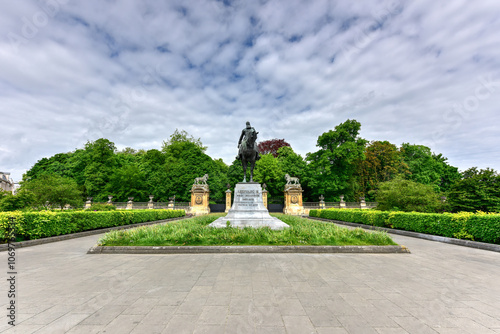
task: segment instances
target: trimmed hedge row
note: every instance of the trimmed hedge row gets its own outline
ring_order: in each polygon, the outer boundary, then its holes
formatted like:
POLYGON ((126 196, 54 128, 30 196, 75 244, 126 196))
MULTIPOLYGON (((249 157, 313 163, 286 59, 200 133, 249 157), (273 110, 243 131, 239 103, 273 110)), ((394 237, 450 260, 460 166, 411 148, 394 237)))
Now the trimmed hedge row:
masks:
POLYGON ((454 214, 450 213, 444 213, 440 214, 432 213, 402 212, 396 212, 369 210, 352 209, 324 209, 320 210, 311 210, 309 214, 311 217, 315 217, 363 224, 382 227, 392 228, 447 237, 472 240, 490 243, 500 244, 500 214, 489 214, 481 212, 475 213, 463 212, 454 214))
POLYGON ((134 210, 124 211, 90 211, 56 212, 47 211, 35 212, 0 212, 0 238, 2 238, 2 242, 6 242, 8 238, 8 233, 9 217, 16 217, 16 236, 18 240, 30 240, 96 229, 140 223, 185 216, 185 210, 134 210))

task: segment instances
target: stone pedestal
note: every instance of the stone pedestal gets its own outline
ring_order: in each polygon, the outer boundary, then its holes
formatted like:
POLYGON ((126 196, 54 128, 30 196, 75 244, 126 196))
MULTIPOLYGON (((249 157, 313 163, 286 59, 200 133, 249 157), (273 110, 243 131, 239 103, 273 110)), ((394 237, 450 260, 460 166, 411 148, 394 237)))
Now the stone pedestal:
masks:
POLYGON ((190 208, 189 212, 194 215, 202 215, 210 213, 209 202, 209 190, 208 185, 202 184, 194 184, 191 190, 191 199, 190 208))
POLYGON ((154 204, 153 200, 154 196, 152 195, 149 196, 150 199, 148 203, 148 209, 154 209, 154 204))
POLYGON ((134 197, 129 197, 128 200, 126 208, 128 210, 133 209, 133 201, 134 197))
POLYGON ((290 184, 285 186, 284 194, 285 202, 284 213, 291 215, 300 215, 304 214, 304 209, 302 199, 302 193, 303 191, 300 184, 290 184))
POLYGON ((319 208, 321 209, 325 209, 326 205, 325 207, 324 197, 322 194, 319 199, 320 200, 319 203, 319 208))
POLYGON ((229 211, 231 207, 231 195, 232 193, 230 189, 227 189, 226 192, 226 206, 225 211, 226 213, 229 212, 229 211))
POLYGON ((340 195, 340 199, 339 208, 346 208, 346 203, 344 201, 344 195, 340 195))
POLYGON ((85 209, 89 209, 91 207, 92 203, 92 197, 88 197, 86 202, 85 205, 85 209))
POLYGON ((265 208, 262 197, 262 189, 259 183, 247 182, 236 184, 233 204, 227 215, 218 219, 208 226, 219 228, 226 228, 228 222, 231 227, 245 228, 246 227, 258 228, 263 227, 268 227, 274 230, 280 230, 289 226, 276 218, 270 216, 268 210, 265 208))
POLYGON ((362 209, 366 209, 366 206, 365 197, 360 197, 360 208, 362 209))

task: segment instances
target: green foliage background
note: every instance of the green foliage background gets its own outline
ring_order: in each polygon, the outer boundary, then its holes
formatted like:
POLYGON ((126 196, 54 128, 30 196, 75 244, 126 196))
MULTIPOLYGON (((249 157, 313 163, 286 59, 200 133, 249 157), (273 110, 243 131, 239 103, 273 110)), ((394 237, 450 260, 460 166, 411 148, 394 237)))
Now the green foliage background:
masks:
MULTIPOLYGON (((496 212, 500 210, 500 176, 492 169, 480 170, 474 167, 462 173, 455 167, 449 165, 446 158, 433 152, 427 146, 404 143, 399 147, 387 141, 368 141, 360 137, 361 124, 355 120, 348 120, 318 136, 317 151, 309 153, 304 157, 294 152, 292 147, 285 145, 258 160, 254 172, 255 182, 266 183, 270 199, 282 200, 286 174, 300 178, 304 202, 317 202, 322 194, 327 202, 339 201, 340 195, 345 195, 345 201, 358 202, 360 197, 365 197, 367 201, 378 201, 383 209, 409 211, 439 212, 444 210, 496 212), (447 196, 446 206, 439 205, 441 196, 447 196)), ((190 202, 190 188, 195 178, 209 174, 210 202, 224 202, 227 183, 231 189, 244 178, 240 160, 235 160, 228 166, 220 159, 213 159, 205 153, 206 149, 200 141, 184 131, 176 130, 159 149, 137 150, 130 147, 118 152, 114 143, 104 138, 85 144, 84 148, 39 160, 23 177, 21 189, 15 197, 7 193, 0 196, 0 211, 7 211, 26 208, 59 208, 67 203, 79 208, 87 197, 92 197, 94 202, 106 202, 111 195, 116 202, 125 202, 129 197, 134 197, 134 201, 147 202, 152 194, 155 201, 167 202, 175 194, 177 202, 190 202)))

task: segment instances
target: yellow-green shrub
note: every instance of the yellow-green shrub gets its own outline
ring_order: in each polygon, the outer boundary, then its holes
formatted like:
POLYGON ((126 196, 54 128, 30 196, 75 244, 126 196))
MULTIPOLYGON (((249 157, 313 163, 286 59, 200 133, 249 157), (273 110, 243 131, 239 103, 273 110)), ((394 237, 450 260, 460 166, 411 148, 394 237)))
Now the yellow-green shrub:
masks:
POLYGON ((16 236, 20 239, 25 240, 29 240, 90 230, 109 227, 126 225, 145 222, 185 216, 184 210, 131 210, 127 211, 85 211, 63 212, 42 211, 40 212, 22 212, 18 211, 10 212, 0 212, 0 236, 5 243, 8 237, 9 217, 15 217, 16 236))
POLYGON ((394 212, 354 209, 325 209, 321 210, 310 210, 310 216, 328 219, 385 227, 455 238, 464 239, 500 244, 500 214, 488 214, 480 212, 475 214, 467 212, 455 213, 444 213, 440 214, 432 213, 402 212, 394 212))

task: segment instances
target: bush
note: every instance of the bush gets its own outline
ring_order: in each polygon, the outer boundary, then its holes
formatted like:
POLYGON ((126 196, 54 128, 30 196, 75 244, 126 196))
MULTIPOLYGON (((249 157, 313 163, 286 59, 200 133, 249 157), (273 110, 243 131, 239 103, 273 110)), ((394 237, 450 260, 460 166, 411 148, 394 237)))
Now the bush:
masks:
POLYGON ((102 228, 113 227, 172 218, 184 216, 185 214, 184 210, 133 210, 128 211, 85 211, 63 212, 42 211, 40 212, 18 212, 0 213, 0 236, 5 243, 8 238, 9 217, 15 217, 16 236, 18 240, 30 240, 102 228))
POLYGON ((454 214, 450 213, 429 213, 384 211, 353 209, 328 209, 324 210, 311 210, 309 216, 363 224, 382 227, 392 228, 459 239, 467 239, 484 242, 500 244, 500 214, 490 214, 479 212, 475 214, 467 212, 458 213, 454 214))
POLYGON ((378 204, 377 209, 387 211, 392 210, 397 211, 414 212, 439 212, 443 210, 442 204, 438 195, 430 185, 425 185, 399 177, 389 181, 380 183, 379 188, 376 192, 375 200, 378 204))

